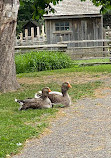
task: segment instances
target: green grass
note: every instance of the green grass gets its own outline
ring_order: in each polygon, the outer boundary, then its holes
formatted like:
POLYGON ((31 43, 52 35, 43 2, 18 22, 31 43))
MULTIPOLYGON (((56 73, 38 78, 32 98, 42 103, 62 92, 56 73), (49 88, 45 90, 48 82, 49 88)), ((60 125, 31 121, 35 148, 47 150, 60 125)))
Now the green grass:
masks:
POLYGON ((25 140, 34 136, 38 136, 48 124, 48 120, 46 123, 45 119, 49 116, 54 115, 54 113, 58 110, 56 109, 52 109, 34 110, 20 111, 18 110, 19 106, 15 101, 14 103, 14 99, 17 98, 23 99, 27 97, 33 97, 36 90, 40 90, 42 85, 40 86, 37 85, 35 89, 35 86, 22 85, 21 88, 23 89, 16 92, 3 94, 0 95, 0 157, 3 158, 4 158, 6 154, 16 153, 19 150, 17 149, 23 147, 16 144, 22 143, 22 146, 25 140))
MULTIPOLYGON (((0 95, 0 158, 4 158, 6 154, 14 154, 18 152, 22 147, 27 139, 34 137, 37 137, 48 125, 48 118, 51 117, 55 117, 55 115, 59 108, 37 110, 39 109, 33 110, 30 109, 25 111, 20 111, 18 110, 19 106, 19 104, 14 101, 15 98, 20 99, 24 99, 28 97, 33 97, 35 93, 36 92, 46 86, 50 87, 53 90, 60 91, 60 84, 59 86, 57 82, 50 82, 52 83, 44 84, 32 84, 30 85, 26 84, 22 84, 20 89, 18 91, 9 93, 3 94, 0 95)), ((69 90, 69 94, 71 97, 73 102, 74 102, 84 96, 92 96, 93 94, 94 89, 98 88, 102 83, 98 81, 99 82, 91 82, 84 84, 72 84, 72 89, 69 90)), ((49 75, 49 73, 58 74, 58 73, 62 74, 66 74, 74 70, 72 69, 63 69, 62 71, 58 70, 49 72, 40 72, 38 76, 37 75, 37 73, 31 73, 19 75, 17 76, 21 77, 28 76, 32 77, 40 77, 44 75, 49 75)))
POLYGON ((103 65, 87 66, 83 66, 79 67, 81 66, 74 67, 76 66, 69 68, 63 69, 53 70, 47 71, 35 72, 31 73, 33 72, 27 73, 23 73, 17 74, 17 77, 21 78, 22 77, 37 77, 46 76, 58 74, 63 74, 73 72, 82 72, 86 73, 84 72, 93 73, 101 73, 99 72, 104 73, 111 73, 111 65, 109 64, 110 65, 103 64, 103 65))
POLYGON ((101 65, 89 66, 79 67, 77 71, 82 72, 86 72, 93 73, 91 72, 97 73, 98 72, 107 73, 111 73, 111 64, 107 65, 108 64, 105 64, 101 65))
POLYGON ((74 63, 77 64, 81 64, 86 63, 84 64, 91 63, 109 63, 110 62, 109 58, 102 58, 104 59, 100 58, 101 59, 97 58, 99 59, 95 59, 81 60, 75 60, 74 63))

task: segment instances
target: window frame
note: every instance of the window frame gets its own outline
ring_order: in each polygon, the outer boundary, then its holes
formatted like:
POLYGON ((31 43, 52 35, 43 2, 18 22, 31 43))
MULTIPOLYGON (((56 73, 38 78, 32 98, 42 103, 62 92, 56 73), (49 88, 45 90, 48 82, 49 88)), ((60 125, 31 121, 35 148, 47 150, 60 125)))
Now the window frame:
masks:
POLYGON ((69 21, 58 21, 60 22, 55 22, 55 31, 69 31, 70 30, 70 26, 69 21))

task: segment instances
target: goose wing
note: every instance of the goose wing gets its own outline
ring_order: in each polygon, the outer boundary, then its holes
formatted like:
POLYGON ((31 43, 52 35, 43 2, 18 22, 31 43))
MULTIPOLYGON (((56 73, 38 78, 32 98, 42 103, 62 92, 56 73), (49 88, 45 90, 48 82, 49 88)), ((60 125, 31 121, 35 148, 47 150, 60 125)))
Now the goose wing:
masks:
POLYGON ((52 103, 61 103, 63 99, 63 96, 61 94, 51 93, 53 94, 49 94, 48 98, 50 99, 52 103))

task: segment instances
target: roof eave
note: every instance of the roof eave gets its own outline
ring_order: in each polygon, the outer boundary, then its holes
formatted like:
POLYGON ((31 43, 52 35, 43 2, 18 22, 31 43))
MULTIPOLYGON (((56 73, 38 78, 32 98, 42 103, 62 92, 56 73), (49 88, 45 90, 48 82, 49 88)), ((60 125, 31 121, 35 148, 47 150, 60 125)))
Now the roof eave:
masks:
POLYGON ((96 17, 101 17, 103 16, 99 13, 95 14, 85 14, 71 15, 59 15, 49 16, 45 16, 44 14, 44 19, 47 20, 53 19, 51 20, 60 19, 69 19, 76 18, 80 18, 91 17, 89 18, 96 17))

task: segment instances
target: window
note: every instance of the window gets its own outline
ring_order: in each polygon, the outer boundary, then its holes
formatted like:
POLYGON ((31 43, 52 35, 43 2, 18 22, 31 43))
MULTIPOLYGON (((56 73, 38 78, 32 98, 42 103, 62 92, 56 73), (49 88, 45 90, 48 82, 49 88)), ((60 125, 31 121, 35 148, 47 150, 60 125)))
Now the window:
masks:
POLYGON ((56 22, 55 25, 55 30, 58 31, 68 31, 69 29, 69 22, 56 22))

